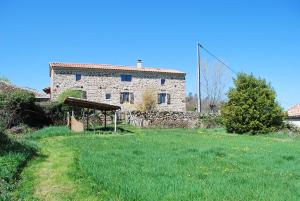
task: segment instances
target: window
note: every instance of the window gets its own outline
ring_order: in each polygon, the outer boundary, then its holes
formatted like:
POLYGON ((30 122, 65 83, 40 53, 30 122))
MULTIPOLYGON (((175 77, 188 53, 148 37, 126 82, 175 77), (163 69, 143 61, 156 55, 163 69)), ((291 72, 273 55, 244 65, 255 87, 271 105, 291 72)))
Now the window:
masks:
POLYGON ((112 99, 111 98, 111 93, 106 93, 105 96, 106 100, 112 99))
POLYGON ((75 75, 76 81, 82 80, 81 79, 81 74, 77 74, 75 75))
POLYGON ((158 94, 158 104, 163 104, 168 103, 166 104, 171 104, 171 99, 170 94, 165 93, 162 93, 158 94))
POLYGON ((164 85, 165 83, 165 79, 161 79, 161 85, 164 85))
POLYGON ((129 92, 121 92, 120 97, 120 103, 123 104, 125 102, 129 102, 129 92))
POLYGON ((121 92, 120 97, 120 103, 122 104, 127 102, 131 104, 134 104, 134 95, 133 93, 125 92, 121 92))
POLYGON ((132 75, 121 74, 121 81, 131 82, 132 78, 132 75))
POLYGON ((110 93, 106 93, 105 96, 106 101, 107 100, 111 99, 111 94, 110 93))
POLYGON ((158 96, 158 104, 166 103, 166 93, 160 93, 158 96))

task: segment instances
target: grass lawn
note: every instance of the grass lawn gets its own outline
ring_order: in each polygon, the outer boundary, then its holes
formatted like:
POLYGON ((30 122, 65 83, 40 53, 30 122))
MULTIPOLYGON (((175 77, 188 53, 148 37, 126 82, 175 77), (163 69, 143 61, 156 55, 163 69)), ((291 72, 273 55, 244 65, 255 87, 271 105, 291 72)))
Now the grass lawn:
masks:
POLYGON ((20 173, 26 164, 30 159, 34 157, 36 151, 34 146, 23 141, 19 141, 11 140, 7 138, 2 138, 3 141, 0 141, 0 201, 5 200, 11 200, 10 193, 16 187, 16 183, 19 178, 20 173))
POLYGON ((14 195, 16 199, 31 200, 126 200, 134 201, 147 200, 151 201, 162 200, 289 200, 300 200, 300 140, 289 138, 283 135, 254 136, 226 134, 224 130, 150 129, 123 128, 130 130, 117 135, 112 134, 102 135, 89 133, 79 134, 72 134, 64 128, 53 128, 43 129, 31 137, 36 140, 40 148, 41 156, 31 162, 22 174, 23 180, 14 195))

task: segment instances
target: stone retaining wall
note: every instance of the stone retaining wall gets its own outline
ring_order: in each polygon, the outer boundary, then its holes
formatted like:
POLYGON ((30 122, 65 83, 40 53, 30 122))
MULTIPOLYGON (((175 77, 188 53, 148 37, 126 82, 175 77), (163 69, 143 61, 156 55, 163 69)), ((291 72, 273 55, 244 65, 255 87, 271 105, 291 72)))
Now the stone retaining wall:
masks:
POLYGON ((139 127, 146 128, 150 127, 171 128, 193 128, 200 127, 199 123, 200 117, 199 113, 195 112, 166 112, 164 111, 160 112, 156 111, 158 112, 133 112, 125 114, 125 121, 129 124, 139 127))

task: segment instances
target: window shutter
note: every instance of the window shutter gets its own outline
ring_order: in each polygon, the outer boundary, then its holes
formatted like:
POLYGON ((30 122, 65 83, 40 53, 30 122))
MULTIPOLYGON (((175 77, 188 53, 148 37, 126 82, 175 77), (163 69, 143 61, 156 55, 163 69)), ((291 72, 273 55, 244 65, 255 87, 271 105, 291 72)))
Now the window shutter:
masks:
POLYGON ((120 103, 123 104, 124 102, 123 97, 123 93, 120 93, 120 103))
POLYGON ((134 93, 130 93, 130 104, 134 104, 134 93))
POLYGON ((167 94, 167 104, 171 104, 171 101, 170 94, 167 94))
POLYGON ((160 104, 161 104, 161 100, 160 95, 159 93, 158 96, 157 103, 160 104))

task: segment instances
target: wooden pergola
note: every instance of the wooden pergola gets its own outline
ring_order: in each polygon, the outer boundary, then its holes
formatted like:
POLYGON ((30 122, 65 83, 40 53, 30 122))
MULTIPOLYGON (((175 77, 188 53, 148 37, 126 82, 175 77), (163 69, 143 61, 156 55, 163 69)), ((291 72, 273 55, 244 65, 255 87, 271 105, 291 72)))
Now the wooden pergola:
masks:
MULTIPOLYGON (((98 110, 102 111, 104 114, 104 124, 106 128, 106 119, 107 111, 111 111, 114 112, 114 130, 116 133, 117 127, 117 110, 120 110, 121 108, 120 106, 112 105, 109 104, 92 101, 88 101, 88 100, 71 97, 69 97, 65 99, 64 103, 71 106, 75 106, 77 107, 90 109, 94 110, 94 119, 95 117, 95 111, 98 110)), ((94 126, 94 132, 95 130, 95 124, 94 126)), ((72 111, 72 116, 74 115, 72 111)))

